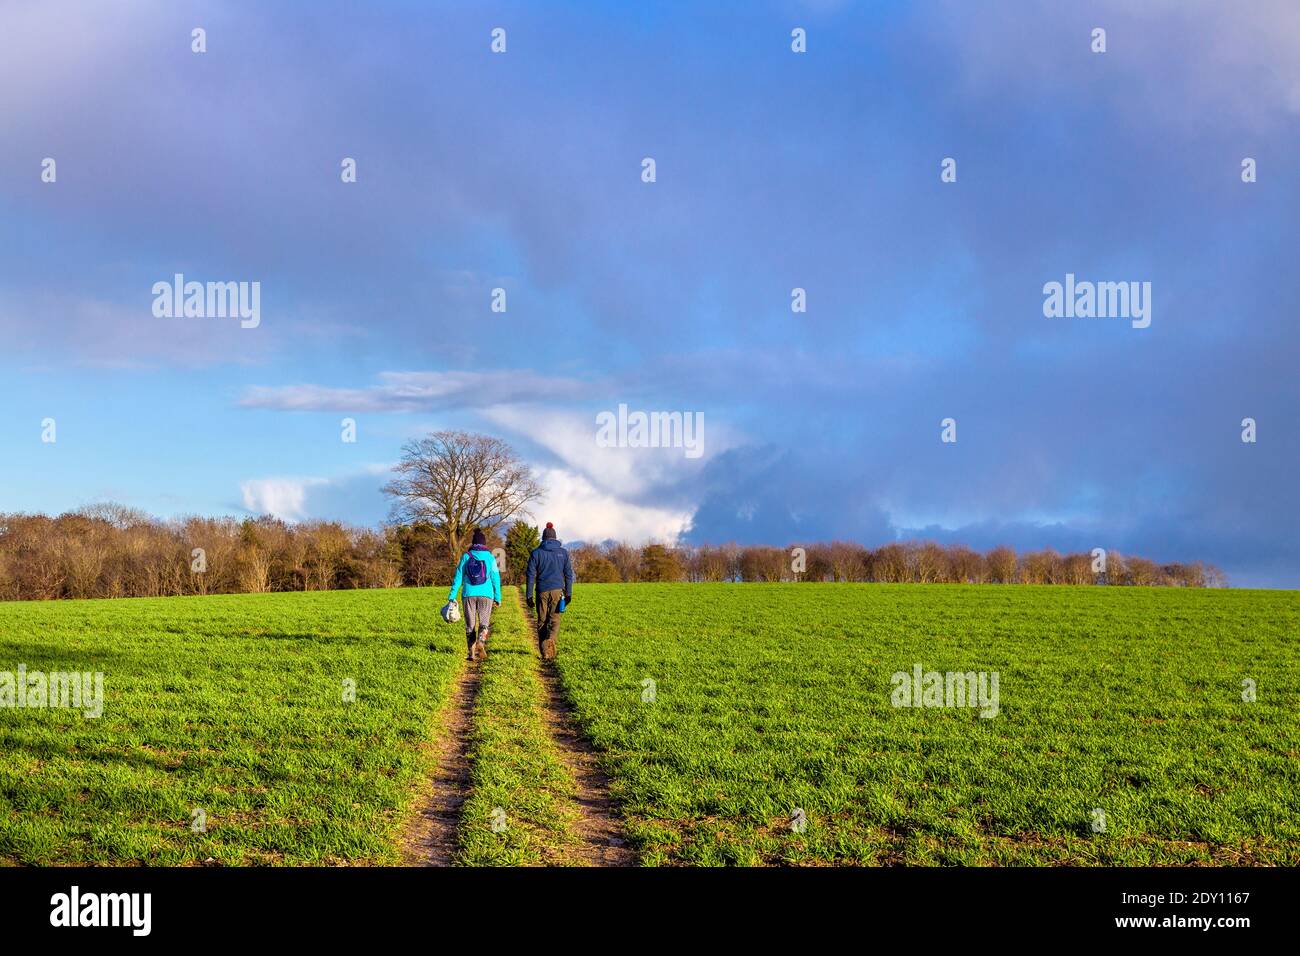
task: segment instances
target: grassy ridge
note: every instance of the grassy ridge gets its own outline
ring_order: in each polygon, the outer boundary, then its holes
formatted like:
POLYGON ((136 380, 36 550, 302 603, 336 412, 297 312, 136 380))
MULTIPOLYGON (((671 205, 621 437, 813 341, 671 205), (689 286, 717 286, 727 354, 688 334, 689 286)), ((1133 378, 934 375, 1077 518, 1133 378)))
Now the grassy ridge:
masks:
POLYGON ((566 620, 559 670, 586 732, 603 751, 634 840, 647 863, 1171 864, 1201 862, 1300 864, 1300 595, 1285 592, 925 585, 668 585, 585 585, 566 620), (895 708, 890 676, 917 663, 927 670, 1000 672, 1000 714, 983 720, 972 710, 895 708), (1242 680, 1256 681, 1258 700, 1242 701, 1242 680), (642 701, 644 678, 655 680, 656 701, 642 701), (807 815, 804 833, 789 826, 797 808, 807 815), (1094 808, 1105 812, 1105 832, 1093 832, 1094 808))
POLYGON ((394 837, 416 786, 429 770, 423 742, 462 662, 464 647, 461 630, 435 625, 437 597, 428 591, 393 590, 36 603, 0 603, 0 669, 103 671, 106 707, 99 720, 61 709, 0 711, 0 861, 42 864, 67 862, 181 864, 213 860, 225 864, 395 863, 394 837), (193 809, 206 811, 207 833, 191 832, 193 809), (356 703, 343 702, 343 679, 356 681, 356 703))
POLYGON ((513 588, 504 588, 502 606, 494 610, 489 659, 477 665, 482 673, 471 744, 471 793, 463 807, 460 834, 462 850, 459 862, 468 865, 559 865, 576 840, 571 831, 573 783, 560 759, 543 718, 543 690, 537 674, 538 658, 534 639, 522 615, 513 588), (492 814, 499 807, 506 829, 492 831, 492 814))

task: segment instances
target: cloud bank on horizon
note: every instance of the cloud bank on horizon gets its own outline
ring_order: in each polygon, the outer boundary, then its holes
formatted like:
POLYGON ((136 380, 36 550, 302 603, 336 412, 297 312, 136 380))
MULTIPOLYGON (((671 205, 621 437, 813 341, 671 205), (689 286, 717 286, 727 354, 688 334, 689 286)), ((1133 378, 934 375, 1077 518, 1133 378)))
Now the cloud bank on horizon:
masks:
POLYGON ((227 512, 378 522, 387 515, 379 489, 404 440, 434 428, 461 427, 505 436, 535 465, 549 492, 539 514, 570 538, 758 542, 926 537, 985 546, 1111 548, 1167 560, 1213 560, 1239 585, 1300 587, 1297 360, 1300 7, 1288 1, 1120 3, 833 3, 657 4, 634 15, 609 5, 503 3, 481 12, 450 3, 233 7, 202 3, 15 2, 0 10, 0 326, 6 472, 0 510, 63 511, 106 496, 160 513, 227 512), (178 274, 202 282, 259 282, 261 319, 254 329, 220 316, 155 317, 150 289, 178 274), (620 407, 703 416, 703 449, 601 447, 596 419, 620 407), (1150 283, 1150 326, 1115 317, 1046 317, 1043 287, 1067 282, 1150 283), (39 441, 45 418, 58 421, 57 443, 39 441), (507 30, 507 52, 490 51, 494 27, 507 30), (791 51, 793 28, 806 30, 807 53, 791 51), (206 30, 206 53, 191 51, 193 28, 206 30), (1257 441, 1241 441, 1244 418, 1257 422, 1257 441), (941 441, 941 421, 952 418, 958 441, 941 441), (805 289, 806 311, 792 312, 792 289, 805 289), (57 181, 42 181, 45 159, 57 160, 57 181))

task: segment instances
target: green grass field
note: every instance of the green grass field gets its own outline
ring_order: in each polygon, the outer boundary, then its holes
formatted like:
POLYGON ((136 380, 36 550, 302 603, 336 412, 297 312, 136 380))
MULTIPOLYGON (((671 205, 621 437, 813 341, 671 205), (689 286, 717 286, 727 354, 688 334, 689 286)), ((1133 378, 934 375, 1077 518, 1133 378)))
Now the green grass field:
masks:
POLYGON ((428 592, 395 590, 0 604, 0 670, 103 671, 105 714, 92 720, 70 710, 0 710, 0 861, 27 863, 261 864, 395 863, 394 838, 415 786, 429 772, 424 746, 465 650, 457 629, 435 625, 436 598, 428 592), (206 833, 193 832, 195 808, 205 811, 206 833), (355 680, 355 704, 343 700, 343 680, 355 680))
POLYGON ((1256 591, 921 585, 666 585, 582 587, 565 623, 560 670, 588 735, 603 752, 643 860, 650 863, 1079 864, 1300 863, 1300 594, 1256 591), (891 706, 891 675, 920 663, 926 670, 1000 672, 1000 712, 989 720, 968 709, 910 709, 891 706), (1256 681, 1257 701, 1241 699, 1245 678, 1256 681), (655 702, 643 702, 644 679, 655 680, 655 702), (804 833, 790 827, 796 808, 807 816, 804 833), (1093 832, 1094 808, 1104 812, 1105 831, 1093 832))
MULTIPOLYGON (((600 751, 631 844, 646 864, 1299 864, 1300 849, 1300 596, 1289 592, 936 585, 668 585, 580 585, 560 635, 559 674, 582 728, 600 751), (902 708, 891 705, 891 675, 919 664, 927 671, 999 672, 998 714, 987 720, 970 708, 902 708), (1255 681, 1257 700, 1242 700, 1245 679, 1255 681)), ((98 720, 67 710, 0 710, 0 863, 290 864, 398 862, 400 832, 425 778, 443 704, 464 663, 462 631, 436 622, 439 590, 405 590, 0 604, 0 669, 103 671, 106 703, 98 720), (206 833, 190 829, 196 807, 206 812, 206 833), (342 699, 346 679, 355 680, 356 702, 342 699)), ((562 862, 571 843, 571 789, 545 728, 534 651, 511 593, 498 614, 469 741, 472 789, 463 808, 459 862, 479 865, 562 862), (505 811, 505 831, 489 827, 496 807, 505 811)))

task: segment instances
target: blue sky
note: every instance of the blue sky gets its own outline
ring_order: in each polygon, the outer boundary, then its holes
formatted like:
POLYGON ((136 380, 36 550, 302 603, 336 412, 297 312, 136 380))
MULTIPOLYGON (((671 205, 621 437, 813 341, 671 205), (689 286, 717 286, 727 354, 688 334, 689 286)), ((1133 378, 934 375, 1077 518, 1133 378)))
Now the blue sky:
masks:
POLYGON ((1289 2, 1028 2, 625 4, 17 3, 0 7, 0 441, 0 510, 62 511, 110 498, 163 515, 260 512, 376 523, 388 513, 379 489, 404 440, 436 428, 462 427, 507 437, 540 472, 549 494, 536 513, 570 539, 790 542, 843 537, 871 543, 920 535, 984 546, 1111 548, 1165 560, 1211 559, 1238 585, 1300 585, 1296 477, 1300 8, 1289 2), (260 281, 261 325, 250 330, 227 318, 155 318, 151 287, 179 272, 199 281, 260 281), (1044 318, 1042 285, 1070 274, 1095 281, 1150 281, 1153 321, 1044 318), (618 407, 704 413, 706 450, 597 448, 595 415, 618 407), (507 30, 507 53, 489 51, 492 28, 507 30), (807 289, 808 312, 791 313, 793 287, 807 289), (357 160, 357 183, 340 182, 342 158, 357 160), (944 417, 957 419, 957 443, 939 441, 944 417), (191 53, 192 28, 207 30, 207 53, 191 53), (792 28, 807 30, 807 53, 790 51, 792 28), (1107 29, 1107 52, 1090 51, 1092 28, 1107 29), (939 181, 944 157, 957 159, 957 182, 939 181), (1257 160, 1258 182, 1241 182, 1242 158, 1257 160), (1257 420, 1258 442, 1241 442, 1242 418, 1257 420), (340 441, 342 418, 357 420, 358 441, 340 441), (44 418, 57 420, 57 443, 40 442, 44 418), (40 181, 43 158, 57 160, 57 182, 40 181), (641 182, 642 158, 656 160, 657 182, 641 182), (508 294, 505 314, 489 310, 496 287, 508 294))

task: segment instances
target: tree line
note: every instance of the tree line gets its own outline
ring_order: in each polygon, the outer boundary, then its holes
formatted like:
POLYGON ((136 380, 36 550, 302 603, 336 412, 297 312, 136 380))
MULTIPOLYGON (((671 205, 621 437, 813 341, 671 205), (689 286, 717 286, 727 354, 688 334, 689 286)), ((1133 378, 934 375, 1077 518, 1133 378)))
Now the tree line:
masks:
POLYGON ((620 543, 578 547, 571 552, 578 580, 589 582, 679 581, 781 582, 790 581, 895 583, 1048 584, 1211 587, 1227 585, 1225 574, 1208 562, 1163 563, 1114 551, 1062 554, 1051 548, 1020 553, 1005 544, 982 553, 964 545, 945 545, 930 541, 890 542, 874 549, 855 542, 838 541, 785 547, 724 545, 673 546, 653 543, 639 548, 620 543))
MULTIPOLYGON (((397 522, 375 530, 326 521, 287 523, 276 518, 192 517, 163 520, 121 505, 100 504, 53 517, 40 514, 0 514, 0 600, 161 596, 449 585, 458 556, 460 532, 450 536, 434 521, 397 522)), ((1200 587, 1225 585, 1223 572, 1203 562, 1165 564, 1108 550, 1104 574, 1098 573, 1094 554, 1060 554, 1050 549, 1020 553, 1004 546, 982 553, 960 545, 895 541, 873 549, 850 541, 776 547, 607 543, 570 549, 577 577, 580 582, 830 581, 951 583, 1093 584, 1200 587)), ((516 519, 501 536, 499 527, 486 529, 489 549, 499 550, 505 581, 522 585, 528 553, 541 541, 537 527, 516 519)))

